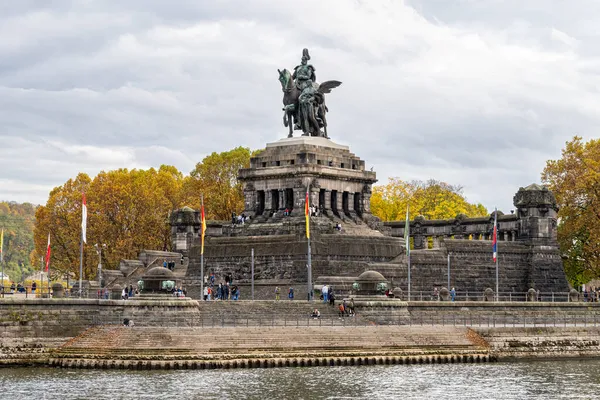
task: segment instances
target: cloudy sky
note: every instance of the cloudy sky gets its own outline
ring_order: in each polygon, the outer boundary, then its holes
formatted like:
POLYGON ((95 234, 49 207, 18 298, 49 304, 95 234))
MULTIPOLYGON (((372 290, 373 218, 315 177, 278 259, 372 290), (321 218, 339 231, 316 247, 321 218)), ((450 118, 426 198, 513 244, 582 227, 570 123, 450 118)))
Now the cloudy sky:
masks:
POLYGON ((285 0, 22 0, 0 2, 0 199, 45 204, 49 190, 81 171, 91 175, 118 167, 139 168, 172 164, 187 174, 205 155, 241 145, 256 149, 287 135, 281 123, 281 92, 276 69, 292 68, 300 62, 302 48, 309 48, 319 80, 340 79, 344 84, 329 95, 329 133, 335 142, 346 144, 378 173, 381 184, 390 176, 408 180, 434 178, 463 186, 468 200, 509 211, 517 188, 538 181, 546 160, 559 157, 564 143, 577 133, 587 139, 595 136, 600 119, 600 2, 593 0, 304 0, 285 0))

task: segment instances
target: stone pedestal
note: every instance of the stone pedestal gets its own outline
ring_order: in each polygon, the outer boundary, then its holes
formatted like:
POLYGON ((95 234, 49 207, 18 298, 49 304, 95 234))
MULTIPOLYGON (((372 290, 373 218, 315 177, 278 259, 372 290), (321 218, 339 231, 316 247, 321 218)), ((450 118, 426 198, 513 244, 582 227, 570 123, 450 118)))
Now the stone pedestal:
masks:
POLYGON ((325 214, 329 216, 332 209, 337 210, 337 215, 343 218, 346 214, 353 218, 358 217, 354 204, 354 193, 363 193, 359 200, 361 213, 370 214, 369 204, 371 185, 376 182, 375 172, 365 170, 365 162, 349 151, 348 147, 320 137, 294 137, 267 144, 266 149, 251 159, 250 168, 240 170, 238 179, 244 183, 245 211, 246 215, 252 215, 263 209, 274 210, 273 193, 277 193, 278 210, 283 210, 291 205, 291 216, 300 216, 304 214, 304 203, 307 189, 311 192, 311 199, 315 205, 321 205, 325 214), (344 193, 347 193, 347 206, 344 208, 344 193), (332 204, 332 192, 337 193, 334 204, 332 204), (321 189, 324 192, 320 203, 319 198, 321 189), (293 199, 289 198, 293 193, 293 199))

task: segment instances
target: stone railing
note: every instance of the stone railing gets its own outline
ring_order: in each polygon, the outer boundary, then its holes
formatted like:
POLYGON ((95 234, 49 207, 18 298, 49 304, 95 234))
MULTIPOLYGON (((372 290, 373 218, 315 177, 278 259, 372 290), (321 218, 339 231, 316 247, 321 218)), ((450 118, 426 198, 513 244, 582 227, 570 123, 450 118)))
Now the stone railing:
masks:
MULTIPOLYGON (((427 220, 421 215, 410 222, 410 234, 414 241, 414 249, 438 248, 440 244, 440 239, 445 238, 480 240, 492 240, 494 220, 494 213, 487 217, 468 218, 463 215, 459 215, 456 219, 440 220, 427 220)), ((519 237, 519 220, 516 214, 502 215, 499 212, 497 221, 498 225, 498 235, 497 239, 500 241, 516 241, 519 237)), ((383 224, 390 228, 392 236, 397 237, 404 237, 405 229, 405 221, 391 221, 383 224)))

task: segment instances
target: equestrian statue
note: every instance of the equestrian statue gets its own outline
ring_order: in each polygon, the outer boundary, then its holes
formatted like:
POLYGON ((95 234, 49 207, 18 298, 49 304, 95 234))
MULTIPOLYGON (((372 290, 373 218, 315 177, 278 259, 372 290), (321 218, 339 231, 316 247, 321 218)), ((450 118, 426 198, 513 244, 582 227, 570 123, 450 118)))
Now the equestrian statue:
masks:
POLYGON ((284 126, 289 128, 288 137, 293 137, 293 130, 303 130, 302 136, 315 136, 328 138, 326 114, 328 109, 325 103, 325 94, 330 93, 332 89, 341 85, 340 81, 331 80, 318 84, 316 81, 315 68, 308 63, 310 57, 308 49, 304 48, 302 54, 301 64, 295 67, 292 75, 287 69, 278 70, 283 92, 284 115, 283 120, 284 126))

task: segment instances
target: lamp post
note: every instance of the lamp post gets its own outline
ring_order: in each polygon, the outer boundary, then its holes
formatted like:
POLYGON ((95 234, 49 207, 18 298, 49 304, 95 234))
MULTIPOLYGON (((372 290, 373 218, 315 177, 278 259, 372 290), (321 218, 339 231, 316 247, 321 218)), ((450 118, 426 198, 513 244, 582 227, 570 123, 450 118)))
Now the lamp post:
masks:
POLYGON ((105 244, 95 244, 94 246, 96 251, 99 256, 98 271, 98 282, 101 290, 102 288, 102 248, 106 249, 107 245, 105 244))

